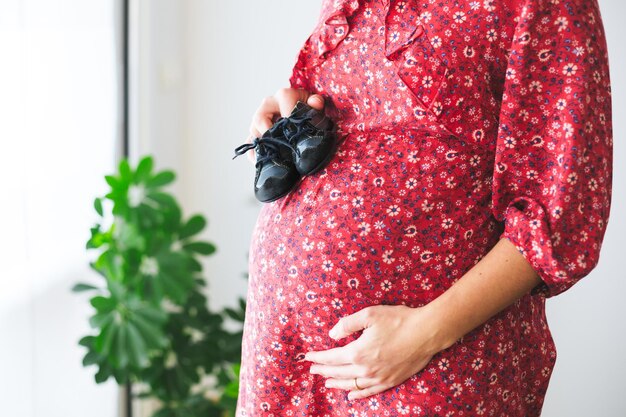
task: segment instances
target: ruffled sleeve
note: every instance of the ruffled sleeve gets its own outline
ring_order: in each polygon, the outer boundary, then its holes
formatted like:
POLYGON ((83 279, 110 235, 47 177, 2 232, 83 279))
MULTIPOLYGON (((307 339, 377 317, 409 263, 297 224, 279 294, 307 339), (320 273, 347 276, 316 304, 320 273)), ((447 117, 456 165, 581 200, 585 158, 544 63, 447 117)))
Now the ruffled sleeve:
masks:
POLYGON ((501 108, 493 178, 492 209, 494 216, 505 224, 501 237, 509 239, 530 263, 543 281, 531 293, 551 297, 568 289, 591 271, 597 265, 610 210, 612 179, 612 136, 610 84, 607 51, 603 25, 596 0, 567 2, 561 1, 525 0, 525 7, 521 8, 509 56, 501 108))
POLYGON ((349 19, 359 6, 359 0, 324 0, 321 6, 319 19, 311 34, 307 39, 299 52, 289 80, 291 88, 301 88, 312 91, 312 87, 307 82, 306 72, 311 70, 321 64, 329 53, 337 47, 347 36, 350 30, 349 19))

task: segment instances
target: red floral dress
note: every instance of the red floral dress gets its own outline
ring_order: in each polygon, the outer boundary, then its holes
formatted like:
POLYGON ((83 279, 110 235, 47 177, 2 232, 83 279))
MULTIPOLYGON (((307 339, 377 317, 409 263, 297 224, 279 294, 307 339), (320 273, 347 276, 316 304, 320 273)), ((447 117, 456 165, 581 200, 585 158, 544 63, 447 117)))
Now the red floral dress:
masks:
POLYGON ((324 0, 318 24, 299 53, 290 82, 292 86, 325 95, 328 114, 338 123, 341 145, 327 168, 302 180, 295 192, 262 208, 251 240, 249 280, 237 416, 539 416, 557 356, 545 314, 545 299, 567 290, 596 266, 609 215, 611 197, 612 141, 610 84, 604 30, 596 0, 420 0, 324 0), (399 385, 367 398, 348 401, 348 391, 324 387, 325 377, 310 372, 304 353, 342 346, 358 338, 359 333, 335 342, 327 334, 340 318, 375 304, 423 306, 439 296, 485 255, 503 237, 513 242, 542 278, 542 284, 440 353, 423 369, 399 385))

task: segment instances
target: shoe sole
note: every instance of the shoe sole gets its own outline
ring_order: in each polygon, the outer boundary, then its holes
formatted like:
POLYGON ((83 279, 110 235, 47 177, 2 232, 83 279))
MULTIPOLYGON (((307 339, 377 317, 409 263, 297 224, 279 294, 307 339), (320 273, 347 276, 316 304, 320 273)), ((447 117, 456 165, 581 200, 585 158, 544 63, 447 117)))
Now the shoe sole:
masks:
POLYGON ((281 194, 276 197, 272 199, 261 201, 263 200, 258 200, 264 203, 270 203, 278 200, 286 196, 296 189, 303 177, 300 177, 285 193, 281 194))

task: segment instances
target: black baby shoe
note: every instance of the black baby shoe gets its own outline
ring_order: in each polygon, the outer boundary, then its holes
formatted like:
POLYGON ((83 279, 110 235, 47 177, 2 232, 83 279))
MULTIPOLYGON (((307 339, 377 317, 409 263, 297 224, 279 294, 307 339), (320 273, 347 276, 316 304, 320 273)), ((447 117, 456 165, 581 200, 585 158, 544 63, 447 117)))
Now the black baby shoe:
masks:
POLYGON ((244 144, 236 148, 234 158, 252 149, 255 149, 256 157, 256 173, 254 183, 254 192, 257 199, 262 202, 267 203, 277 200, 290 192, 296 185, 300 177, 292 159, 292 149, 291 144, 283 139, 271 137, 274 132, 268 130, 261 138, 257 138, 251 143, 244 144))
POLYGON ((313 174, 326 166, 334 154, 337 142, 334 123, 324 112, 315 109, 298 100, 289 117, 278 119, 271 130, 279 130, 292 146, 294 163, 300 175, 304 176, 313 174))
POLYGON ((243 154, 252 149, 256 151, 256 174, 254 184, 255 197, 262 202, 271 202, 280 198, 292 191, 297 184, 301 176, 310 175, 325 167, 331 159, 336 147, 334 124, 323 112, 314 109, 305 103, 298 101, 291 113, 288 117, 280 117, 260 138, 256 138, 253 142, 244 144, 235 149, 235 157, 243 154))

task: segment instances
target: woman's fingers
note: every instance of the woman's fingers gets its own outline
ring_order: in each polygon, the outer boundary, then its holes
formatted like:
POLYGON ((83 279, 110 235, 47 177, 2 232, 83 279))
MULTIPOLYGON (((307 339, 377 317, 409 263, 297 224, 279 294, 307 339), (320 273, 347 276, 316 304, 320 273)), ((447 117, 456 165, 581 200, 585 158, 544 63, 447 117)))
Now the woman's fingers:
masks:
POLYGON ((354 352, 356 341, 354 341, 344 346, 330 349, 323 351, 310 351, 305 354, 305 360, 324 365, 346 365, 355 363, 355 356, 354 352))
POLYGON ((279 106, 280 112, 280 116, 285 117, 289 116, 298 101, 300 101, 309 104, 308 100, 314 96, 318 97, 312 100, 315 106, 311 106, 319 110, 323 107, 323 100, 320 95, 310 93, 304 89, 282 88, 276 92, 275 96, 279 106))
MULTIPOLYGON (((255 138, 260 136, 256 130, 251 128, 250 133, 247 138, 246 143, 252 143, 252 142, 255 138)), ((256 163, 256 157, 255 150, 251 149, 246 153, 247 155, 248 160, 254 164, 256 163)))
POLYGON ((309 96, 306 102, 308 105, 316 109, 317 110, 322 110, 324 107, 324 98, 320 95, 318 94, 314 94, 309 96))
POLYGON ((348 393, 349 399, 352 400, 365 398, 382 392, 390 388, 384 385, 376 385, 370 386, 363 388, 361 384, 361 380, 359 378, 358 382, 359 386, 364 389, 358 390, 353 387, 352 391, 348 393))
MULTIPOLYGON (((252 143, 252 141, 256 138, 260 137, 262 135, 256 127, 254 123, 252 123, 249 128, 249 134, 246 141, 248 143, 252 143)), ((251 149, 247 152, 247 156, 248 160, 254 164, 256 163, 256 157, 255 150, 251 149)))
POLYGON ((352 400, 365 398, 382 392, 390 388, 389 386, 382 384, 377 380, 369 378, 364 378, 358 377, 357 382, 360 389, 356 388, 354 377, 350 378, 340 379, 328 379, 324 385, 328 388, 339 389, 348 391, 349 399, 352 400))
POLYGON ((336 389, 340 389, 348 391, 363 391, 368 390, 370 391, 374 388, 383 388, 383 387, 378 380, 371 378, 357 377, 357 382, 360 389, 355 386, 355 377, 349 377, 347 378, 330 378, 326 380, 325 385, 326 387, 336 389))
POLYGON ((302 99, 306 100, 308 96, 304 90, 298 89, 285 88, 281 88, 275 93, 275 97, 279 108, 279 112, 280 116, 285 117, 289 116, 293 108, 298 100, 302 99))
POLYGON ((276 92, 273 96, 269 96, 263 99, 262 103, 254 114, 250 131, 254 135, 261 135, 271 128, 275 120, 279 117, 286 117, 290 115, 297 102, 301 101, 306 103, 317 110, 322 110, 324 107, 324 100, 322 96, 318 94, 311 94, 305 90, 301 89, 283 88, 276 92))
POLYGON ((275 116, 280 110, 278 102, 276 98, 272 96, 264 98, 261 104, 255 113, 253 117, 251 129, 255 129, 259 136, 266 132, 273 124, 273 120, 275 116))
POLYGON ((365 376, 363 368, 359 366, 352 364, 331 366, 331 365, 314 364, 310 368, 310 373, 319 374, 325 377, 330 378, 350 378, 356 376, 365 376))

